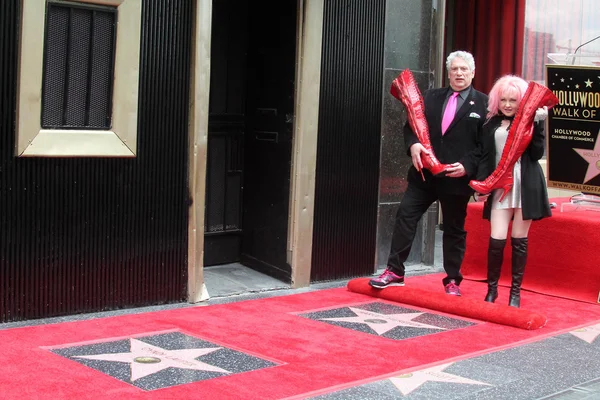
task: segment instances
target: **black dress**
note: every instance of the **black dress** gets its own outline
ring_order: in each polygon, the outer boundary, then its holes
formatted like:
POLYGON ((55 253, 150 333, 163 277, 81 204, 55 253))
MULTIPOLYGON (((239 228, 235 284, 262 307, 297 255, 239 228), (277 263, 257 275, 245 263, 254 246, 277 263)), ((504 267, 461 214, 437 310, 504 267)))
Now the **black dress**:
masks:
MULTIPOLYGON (((534 130, 531 142, 520 158, 521 170, 521 198, 523 220, 538 220, 552 215, 549 203, 545 177, 542 168, 538 161, 544 156, 545 140, 544 122, 534 124, 534 130)), ((504 118, 500 116, 495 116, 485 123, 483 129, 483 144, 484 148, 483 155, 477 174, 478 180, 483 180, 495 170, 496 156, 495 133, 504 118)), ((492 196, 490 196, 484 205, 483 218, 490 220, 492 196)))

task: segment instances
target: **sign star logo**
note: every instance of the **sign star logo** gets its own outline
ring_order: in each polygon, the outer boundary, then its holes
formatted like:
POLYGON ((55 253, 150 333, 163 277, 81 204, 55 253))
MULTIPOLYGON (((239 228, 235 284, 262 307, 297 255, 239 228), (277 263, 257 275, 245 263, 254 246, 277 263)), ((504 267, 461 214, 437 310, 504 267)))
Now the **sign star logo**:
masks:
POLYGON ((136 339, 129 339, 131 352, 122 353, 115 353, 79 356, 74 356, 74 358, 129 363, 131 370, 131 382, 171 367, 176 368, 204 371, 218 372, 226 374, 230 374, 230 371, 205 363, 196 359, 196 358, 213 352, 221 349, 220 347, 212 348, 200 348, 173 350, 169 350, 143 342, 136 339))
POLYGON ((593 178, 600 174, 600 141, 597 136, 593 150, 587 149, 572 148, 573 150, 579 154, 582 158, 588 162, 588 166, 585 177, 583 183, 587 182, 593 178))
POLYGON ((456 375, 444 372, 442 371, 454 363, 445 364, 395 377, 389 378, 389 379, 398 389, 404 396, 409 394, 427 382, 444 382, 458 384, 485 385, 490 386, 490 384, 466 378, 456 375))
POLYGON ((358 308, 349 307, 351 311, 355 313, 356 317, 324 318, 320 319, 325 321, 344 322, 366 324, 379 335, 381 335, 399 326, 406 327, 421 328, 441 330, 445 330, 445 328, 417 322, 412 320, 425 313, 421 312, 413 313, 383 314, 358 308))
POLYGON ((597 324, 570 332, 573 335, 591 344, 600 334, 600 324, 597 324))
POLYGON ((592 85, 593 82, 588 78, 588 80, 583 82, 586 84, 586 87, 590 87, 591 89, 592 85))

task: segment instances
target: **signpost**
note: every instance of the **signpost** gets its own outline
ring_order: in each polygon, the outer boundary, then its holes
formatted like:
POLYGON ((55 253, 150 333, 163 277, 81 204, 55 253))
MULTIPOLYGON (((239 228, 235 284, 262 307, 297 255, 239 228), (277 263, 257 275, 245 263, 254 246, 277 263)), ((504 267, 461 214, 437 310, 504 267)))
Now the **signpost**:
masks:
POLYGON ((600 195, 600 68, 589 66, 561 65, 547 65, 547 87, 559 98, 559 104, 549 110, 547 140, 548 186, 560 189, 580 191, 586 194, 600 195))

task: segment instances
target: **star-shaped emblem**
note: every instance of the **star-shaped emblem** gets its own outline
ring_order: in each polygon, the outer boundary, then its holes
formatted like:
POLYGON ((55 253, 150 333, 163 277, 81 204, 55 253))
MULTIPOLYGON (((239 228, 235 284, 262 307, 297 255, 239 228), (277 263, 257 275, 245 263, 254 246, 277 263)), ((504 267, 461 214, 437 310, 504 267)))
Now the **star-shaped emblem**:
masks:
POLYGON ((324 318, 320 319, 325 321, 344 322, 366 324, 379 335, 381 335, 399 326, 407 327, 433 329, 440 330, 445 330, 445 328, 417 322, 412 320, 425 313, 420 312, 414 313, 384 314, 353 307, 349 307, 351 311, 355 313, 356 317, 324 318))
POLYGON ((490 384, 466 378, 452 374, 443 372, 444 369, 452 365, 452 363, 445 364, 395 377, 389 378, 389 379, 398 389, 403 395, 407 395, 415 390, 428 381, 437 382, 445 382, 457 384, 461 384, 484 385, 491 386, 490 384))
POLYGON ((131 370, 131 382, 171 367, 192 370, 217 372, 228 374, 231 372, 197 360, 196 358, 213 352, 222 348, 219 347, 213 348, 200 348, 173 350, 169 350, 143 342, 136 339, 130 339, 130 347, 131 351, 126 353, 114 353, 78 356, 74 356, 74 358, 129 363, 131 370))
POLYGON ((592 83, 593 83, 589 78, 587 79, 589 80, 583 82, 586 84, 586 87, 592 87, 592 83))
POLYGON ((575 330, 570 332, 573 335, 591 344, 600 334, 600 324, 599 324, 575 330))
POLYGON ((592 150, 586 149, 573 148, 573 150, 579 154, 582 158, 588 162, 588 166, 585 177, 583 183, 587 182, 593 178, 600 174, 600 141, 597 135, 594 147, 592 150))

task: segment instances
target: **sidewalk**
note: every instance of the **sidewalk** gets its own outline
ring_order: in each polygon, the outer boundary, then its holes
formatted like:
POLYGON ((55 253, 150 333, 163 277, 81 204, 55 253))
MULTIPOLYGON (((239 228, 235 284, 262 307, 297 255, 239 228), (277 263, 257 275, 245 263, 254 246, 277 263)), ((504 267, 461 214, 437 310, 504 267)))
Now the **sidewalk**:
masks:
MULTIPOLYGON (((348 399, 373 400, 386 399, 503 400, 507 399, 524 400, 600 400, 600 320, 591 325, 550 335, 539 331, 540 337, 521 341, 505 347, 482 353, 466 352, 463 357, 453 358, 442 364, 424 365, 420 369, 405 371, 400 375, 373 377, 367 375, 363 381, 352 381, 353 386, 338 387, 296 398, 328 400, 344 400, 348 399)), ((202 307, 305 293, 346 287, 348 280, 312 284, 307 288, 291 289, 288 285, 240 265, 228 265, 208 268, 205 273, 206 282, 211 299, 203 303, 193 304, 185 303, 11 323, 0 324, 0 333, 16 328, 87 320, 124 315, 132 315, 158 311, 202 307)), ((439 244, 436 248, 435 266, 417 264, 407 265, 406 276, 421 276, 443 271, 439 244)), ((436 313, 424 312, 428 319, 420 322, 407 321, 407 329, 414 329, 416 324, 435 323, 436 313)), ((24 387, 22 398, 44 398, 63 399, 59 394, 39 393, 32 397, 24 387)), ((0 380, 0 399, 4 399, 2 384, 11 385, 9 377, 5 375, 0 380)), ((365 323, 383 323, 384 314, 378 317, 369 316, 365 323)), ((13 371, 31 372, 27 365, 12 365, 13 371)), ((139 392, 140 398, 155 396, 159 393, 155 392, 139 392)), ((410 354, 387 355, 383 357, 411 357, 410 354)), ((116 393, 123 383, 115 380, 114 386, 116 393)), ((454 319, 455 315, 440 315, 441 319, 454 319)), ((215 400, 227 399, 225 394, 215 400)), ((415 313, 408 308, 402 312, 415 313)), ((398 321, 392 317, 387 323, 398 321)), ((199 392, 194 398, 203 398, 199 392)), ((431 332, 431 337, 438 336, 435 332, 431 332)), ((456 334, 460 333, 461 328, 456 329, 456 334)), ((489 328, 494 331, 494 323, 489 328)), ((404 308, 400 303, 396 307, 404 308)), ((485 328, 485 322, 479 329, 485 328)), ((453 345, 445 342, 444 346, 453 345)), ((443 353, 446 349, 438 348, 443 353)))

